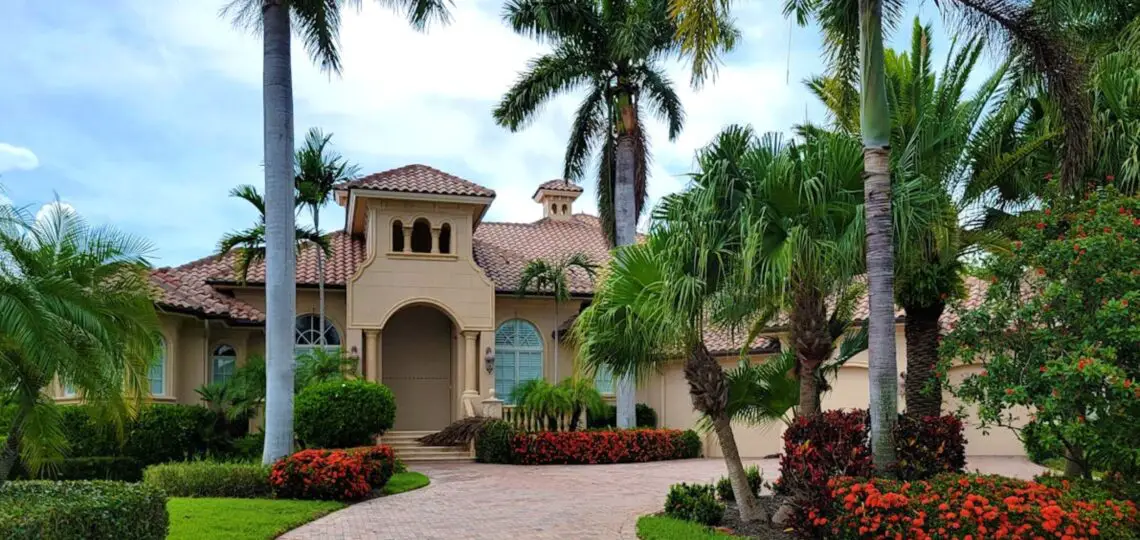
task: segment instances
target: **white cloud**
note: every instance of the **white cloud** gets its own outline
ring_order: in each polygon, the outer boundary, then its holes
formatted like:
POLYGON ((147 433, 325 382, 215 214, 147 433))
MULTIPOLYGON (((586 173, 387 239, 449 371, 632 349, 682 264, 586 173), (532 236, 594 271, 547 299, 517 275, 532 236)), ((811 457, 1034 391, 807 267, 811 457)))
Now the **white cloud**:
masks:
POLYGON ((58 201, 53 201, 42 205, 35 215, 35 219, 37 223, 43 223, 49 220, 53 219, 62 214, 76 214, 76 209, 69 203, 58 201))
POLYGON ((30 149, 1 142, 0 143, 0 173, 13 170, 31 170, 39 167, 39 159, 30 149))

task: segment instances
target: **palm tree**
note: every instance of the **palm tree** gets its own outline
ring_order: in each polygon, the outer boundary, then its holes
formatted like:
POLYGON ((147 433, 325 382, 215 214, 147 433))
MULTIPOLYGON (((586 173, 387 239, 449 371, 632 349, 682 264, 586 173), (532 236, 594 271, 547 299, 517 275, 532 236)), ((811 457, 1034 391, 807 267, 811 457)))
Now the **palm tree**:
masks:
MULTIPOLYGON (((892 28, 906 1, 902 0, 786 0, 784 12, 795 16, 801 25, 815 18, 823 29, 825 49, 834 75, 860 88, 860 134, 864 145, 866 244, 866 269, 869 287, 869 365, 871 438, 874 466, 881 471, 891 470, 896 462, 891 436, 896 418, 897 400, 894 312, 893 253, 890 162, 891 123, 884 64, 883 27, 892 28)), ((1055 26, 1041 16, 1039 7, 1017 0, 954 0, 938 4, 954 12, 966 30, 995 36, 1019 59, 1026 73, 1040 74, 1046 91, 1057 99, 1065 127, 1065 155, 1062 175, 1070 186, 1079 184, 1087 152, 1088 100, 1083 91, 1085 74, 1081 63, 1071 56, 1065 42, 1054 37, 1055 26)), ((694 76, 700 76, 696 69, 711 69, 722 30, 715 21, 726 20, 730 3, 719 0, 676 0, 672 11, 685 52, 693 58, 694 76), (700 58, 711 59, 705 62, 694 61, 700 58)))
MULTIPOLYGON (((260 34, 263 46, 263 87, 264 157, 266 204, 265 244, 266 248, 266 343, 267 357, 266 440, 262 461, 267 464, 289 453, 293 445, 292 419, 293 357, 292 352, 295 312, 295 262, 290 231, 295 228, 292 158, 294 138, 291 58, 291 42, 294 29, 301 37, 307 53, 326 72, 337 74, 341 71, 339 35, 342 9, 348 6, 360 7, 360 0, 234 0, 222 10, 222 16, 231 17, 235 24, 260 34)), ((404 13, 414 28, 423 29, 434 18, 446 23, 449 17, 445 0, 386 0, 381 3, 404 13)))
POLYGON ((0 323, 0 384, 4 398, 17 404, 0 456, 0 487, 7 478, 18 456, 33 469, 62 456, 68 444, 62 433, 59 413, 53 399, 43 391, 53 381, 77 389, 79 399, 102 409, 105 416, 122 427, 124 421, 135 414, 149 390, 148 371, 159 352, 159 327, 151 292, 147 255, 152 248, 147 242, 109 228, 89 226, 78 214, 57 204, 39 221, 7 205, 0 210, 0 323))
MULTIPOLYGON (((234 271, 240 283, 246 283, 251 265, 266 259, 266 216, 264 199, 255 187, 250 185, 240 185, 230 190, 230 196, 247 201, 260 213, 254 225, 248 228, 224 234, 219 243, 218 254, 223 255, 232 251, 237 254, 234 271)), ((293 252, 298 253, 309 244, 315 245, 323 256, 331 254, 331 246, 326 237, 322 236, 313 229, 302 227, 295 227, 295 246, 293 252)), ((295 199, 296 206, 302 204, 301 199, 295 199)))
MULTIPOLYGON (((613 245, 623 246, 635 243, 637 222, 645 206, 649 148, 643 128, 643 114, 647 108, 668 124, 668 136, 671 141, 680 133, 684 119, 683 107, 659 61, 676 51, 675 27, 668 15, 668 0, 568 0, 560 3, 540 0, 508 0, 503 17, 516 32, 550 44, 553 50, 531 61, 528 69, 505 95, 493 114, 498 124, 517 132, 537 115, 543 104, 557 95, 584 87, 587 92, 575 115, 565 155, 563 177, 574 182, 581 181, 594 150, 599 150, 597 187, 599 212, 605 233, 613 245)), ((617 380, 618 427, 634 427, 635 418, 633 381, 627 378, 617 380)), ((717 45, 730 48, 732 39, 723 39, 717 45)))
POLYGON ((588 256, 580 252, 571 255, 558 262, 550 262, 541 259, 537 259, 529 261, 523 271, 518 286, 518 293, 519 297, 538 292, 547 292, 552 295, 554 302, 554 318, 555 322, 554 347, 554 380, 559 380, 559 364, 560 332, 561 322, 558 309, 560 303, 570 300, 569 274, 574 268, 586 274, 592 280, 596 274, 597 265, 591 262, 588 256))
MULTIPOLYGON (((324 135, 319 128, 311 128, 307 134, 305 143, 294 155, 295 182, 300 204, 308 208, 312 214, 314 232, 320 235, 320 209, 332 200, 334 188, 336 184, 354 179, 359 175, 359 168, 328 147, 333 134, 324 135)), ((324 251, 317 251, 318 286, 319 290, 320 340, 321 345, 325 345, 325 300, 324 251)))

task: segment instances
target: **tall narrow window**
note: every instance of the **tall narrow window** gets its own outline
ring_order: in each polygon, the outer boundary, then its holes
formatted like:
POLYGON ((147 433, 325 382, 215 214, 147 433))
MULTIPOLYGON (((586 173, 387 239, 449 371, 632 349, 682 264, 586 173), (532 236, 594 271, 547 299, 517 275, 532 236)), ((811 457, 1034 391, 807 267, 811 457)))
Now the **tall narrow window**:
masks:
POLYGON ((599 366, 595 375, 595 386, 598 392, 602 394, 614 394, 614 385, 612 373, 608 366, 599 366))
POLYGON ((557 205, 553 203, 550 206, 550 212, 553 216, 557 214, 557 205))
POLYGON ((561 211, 563 215, 564 215, 568 214, 569 210, 568 205, 564 204, 563 204, 561 208, 561 211))
POLYGON ((441 226, 439 242, 439 252, 446 254, 451 253, 451 236, 452 232, 449 224, 446 223, 441 226))
POLYGON ((152 361, 148 374, 150 393, 154 396, 161 396, 166 395, 165 386, 167 348, 166 341, 163 337, 159 337, 159 346, 157 355, 152 361))
POLYGON ((502 323, 496 332, 495 359, 495 385, 496 395, 509 403, 514 403, 513 391, 520 383, 530 380, 543 378, 543 345, 540 333, 532 323, 519 319, 513 319, 502 323))
POLYGON ((211 382, 220 383, 227 381, 232 377, 236 368, 236 363, 237 357, 235 349, 231 346, 223 344, 216 347, 212 354, 211 367, 211 382))
POLYGON ((402 222, 398 221, 395 221, 392 226, 392 252, 402 252, 404 249, 404 228, 402 222))
POLYGON ((419 218, 413 223, 411 243, 412 251, 418 253, 430 253, 432 250, 432 237, 430 224, 425 218, 419 218))

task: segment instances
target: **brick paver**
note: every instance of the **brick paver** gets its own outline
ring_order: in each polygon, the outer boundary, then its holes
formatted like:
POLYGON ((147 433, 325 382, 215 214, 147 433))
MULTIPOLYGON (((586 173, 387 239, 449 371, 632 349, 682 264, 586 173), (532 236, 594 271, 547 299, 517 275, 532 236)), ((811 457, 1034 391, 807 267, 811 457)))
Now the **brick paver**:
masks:
MULTIPOLYGON (((580 466, 515 466, 468 463, 418 464, 413 468, 430 476, 432 485, 415 491, 356 504, 286 534, 283 538, 291 540, 329 539, 444 540, 557 539, 635 539, 635 523, 638 516, 660 510, 669 485, 679 482, 709 482, 724 474, 724 462, 716 458, 651 463, 580 466)), ((969 469, 1029 479, 1043 469, 1021 458, 988 457, 971 459, 969 469)), ((777 460, 749 460, 761 467, 769 481, 778 474, 777 460)))

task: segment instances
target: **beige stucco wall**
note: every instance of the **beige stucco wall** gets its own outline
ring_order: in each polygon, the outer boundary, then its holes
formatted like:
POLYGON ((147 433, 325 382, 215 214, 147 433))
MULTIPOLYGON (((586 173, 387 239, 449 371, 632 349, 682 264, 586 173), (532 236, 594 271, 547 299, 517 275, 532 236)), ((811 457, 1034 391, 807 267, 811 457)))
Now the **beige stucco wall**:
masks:
POLYGON ((354 328, 382 328, 389 317, 404 306, 420 303, 431 304, 446 312, 462 330, 485 330, 494 328, 494 285, 474 262, 471 247, 474 215, 471 206, 457 203, 374 199, 366 201, 368 256, 348 285, 348 326, 354 328), (409 227, 419 218, 427 219, 434 229, 448 223, 452 234, 450 254, 392 252, 392 225, 397 220, 409 227))

